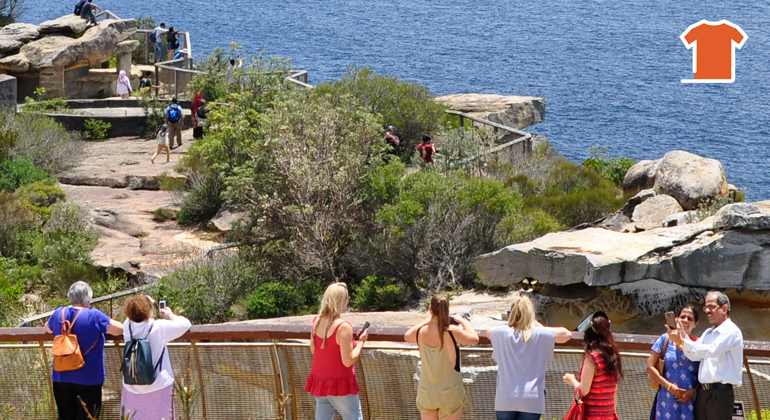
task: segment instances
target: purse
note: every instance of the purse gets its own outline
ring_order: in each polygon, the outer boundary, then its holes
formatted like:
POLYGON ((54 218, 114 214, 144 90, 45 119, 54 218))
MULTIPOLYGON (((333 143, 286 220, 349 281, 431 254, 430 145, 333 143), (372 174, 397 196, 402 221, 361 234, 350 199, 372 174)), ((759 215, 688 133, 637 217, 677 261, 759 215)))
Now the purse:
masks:
POLYGON ((580 389, 576 390, 574 398, 570 407, 567 413, 564 418, 564 420, 584 420, 584 406, 583 401, 580 399, 579 390, 580 389))
MULTIPOLYGON (((665 367, 665 360, 664 360, 667 349, 669 343, 669 339, 670 338, 666 337, 662 349, 661 356, 658 361, 656 367, 657 371, 663 376, 665 367)), ((647 376, 647 382, 648 386, 656 390, 656 391, 660 389, 660 385, 648 371, 647 376)))

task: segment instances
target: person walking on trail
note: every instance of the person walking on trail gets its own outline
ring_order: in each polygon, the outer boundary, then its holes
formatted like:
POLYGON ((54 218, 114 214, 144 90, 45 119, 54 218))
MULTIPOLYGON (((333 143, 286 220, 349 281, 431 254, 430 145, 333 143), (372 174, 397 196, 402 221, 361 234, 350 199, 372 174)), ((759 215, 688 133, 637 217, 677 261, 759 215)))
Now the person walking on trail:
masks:
POLYGON ((427 134, 425 134, 421 143, 417 147, 420 156, 423 160, 423 166, 434 163, 432 156, 436 151, 435 146, 432 141, 431 136, 427 134))
POLYGON ((387 128, 387 134, 385 135, 384 140, 387 144, 391 146, 390 153, 398 155, 398 148, 400 144, 400 140, 394 133, 394 127, 390 124, 387 128))
POLYGON ((94 10, 101 12, 101 8, 93 3, 93 0, 88 0, 81 6, 80 14, 81 18, 88 19, 90 24, 95 24, 95 15, 94 10))
POLYGON ((167 31, 165 23, 161 23, 150 35, 150 41, 155 43, 154 58, 154 62, 159 62, 164 56, 163 33, 164 35, 167 31))
POLYGON ((171 103, 165 110, 165 123, 167 124, 169 131, 169 143, 170 149, 174 150, 174 138, 176 137, 178 147, 182 146, 182 137, 181 133, 183 124, 183 113, 182 109, 178 104, 176 98, 172 98, 171 103))
POLYGON ((683 321, 677 318, 675 331, 666 326, 670 341, 681 349, 689 360, 701 362, 698 371, 698 380, 701 384, 695 400, 695 420, 731 420, 735 397, 734 388, 742 386, 743 346, 743 336, 741 331, 729 317, 731 309, 729 299, 723 292, 711 291, 705 296, 704 311, 712 327, 706 330, 696 342, 688 336, 683 321))
POLYGON ((53 311, 45 326, 45 331, 54 335, 54 354, 56 354, 57 341, 62 340, 62 335, 69 336, 71 340, 76 337, 83 363, 78 369, 68 370, 74 366, 65 367, 57 364, 55 355, 52 376, 53 395, 58 412, 58 420, 85 420, 99 417, 102 403, 102 387, 106 377, 104 352, 105 334, 116 336, 123 335, 123 325, 97 309, 90 308, 93 291, 87 282, 79 281, 71 285, 67 294, 70 306, 60 307, 53 311))
POLYGON ((165 151, 167 155, 167 159, 166 163, 170 161, 170 152, 168 144, 168 124, 163 124, 157 135, 157 149, 155 153, 151 159, 151 163, 155 164, 154 163, 155 158, 158 156, 161 151, 165 151))
POLYGON ((122 99, 126 99, 131 95, 132 91, 131 83, 129 77, 127 75, 125 70, 120 70, 117 81, 117 93, 122 99))

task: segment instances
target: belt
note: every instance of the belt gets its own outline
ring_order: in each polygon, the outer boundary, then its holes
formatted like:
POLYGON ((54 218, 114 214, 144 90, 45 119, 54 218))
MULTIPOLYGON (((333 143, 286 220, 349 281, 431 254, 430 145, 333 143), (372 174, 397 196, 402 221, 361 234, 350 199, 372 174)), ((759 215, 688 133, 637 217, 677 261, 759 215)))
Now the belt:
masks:
POLYGON ((726 389, 732 389, 734 385, 727 383, 729 384, 721 383, 703 383, 705 384, 701 384, 702 389, 705 390, 726 389))

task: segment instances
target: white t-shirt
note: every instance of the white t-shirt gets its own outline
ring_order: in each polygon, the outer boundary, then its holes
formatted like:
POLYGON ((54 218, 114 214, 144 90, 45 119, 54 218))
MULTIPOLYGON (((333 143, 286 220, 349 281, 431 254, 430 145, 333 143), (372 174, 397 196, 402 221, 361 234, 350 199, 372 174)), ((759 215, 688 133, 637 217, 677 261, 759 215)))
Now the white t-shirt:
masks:
POLYGON ((498 363, 498 369, 495 402, 495 411, 513 411, 543 414, 545 409, 545 369, 548 362, 554 358, 555 332, 552 328, 534 327, 529 340, 525 341, 521 333, 508 326, 501 326, 492 329, 490 335, 493 348, 492 358, 498 363))
POLYGON ((147 394, 174 385, 174 376, 167 348, 164 353, 167 343, 180 337, 189 330, 191 323, 187 318, 177 315, 175 320, 157 320, 153 319, 144 321, 140 323, 136 323, 127 319, 124 323, 124 342, 129 342, 132 331, 134 338, 146 338, 151 325, 154 325, 151 330, 148 337, 152 351, 153 365, 157 364, 163 352, 163 354, 163 360, 156 374, 156 379, 153 384, 145 385, 128 385, 123 383, 124 389, 135 394, 147 394))
POLYGON ((157 144, 160 145, 167 145, 168 143, 168 130, 164 132, 158 132, 157 139, 157 144))

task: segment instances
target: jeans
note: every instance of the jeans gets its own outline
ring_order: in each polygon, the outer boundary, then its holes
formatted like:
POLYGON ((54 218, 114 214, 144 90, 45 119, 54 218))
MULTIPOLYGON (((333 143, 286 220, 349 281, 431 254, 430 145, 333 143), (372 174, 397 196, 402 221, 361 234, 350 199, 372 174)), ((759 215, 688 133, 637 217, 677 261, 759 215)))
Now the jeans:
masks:
POLYGON ((316 403, 316 409, 315 420, 332 420, 335 410, 339 413, 343 420, 363 420, 360 401, 357 393, 344 396, 337 396, 315 397, 316 403))
POLYGON ((530 413, 514 411, 496 411, 496 420, 541 420, 541 414, 535 413, 530 413))
POLYGON ((162 43, 157 42, 155 43, 154 58, 154 62, 159 62, 165 60, 162 60, 164 56, 164 49, 162 43))

